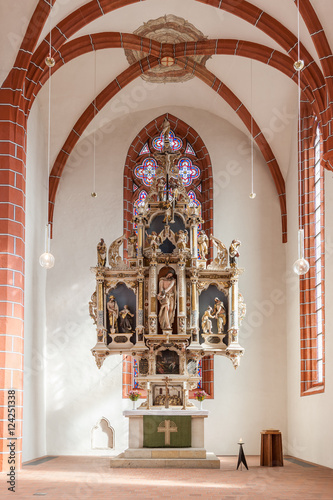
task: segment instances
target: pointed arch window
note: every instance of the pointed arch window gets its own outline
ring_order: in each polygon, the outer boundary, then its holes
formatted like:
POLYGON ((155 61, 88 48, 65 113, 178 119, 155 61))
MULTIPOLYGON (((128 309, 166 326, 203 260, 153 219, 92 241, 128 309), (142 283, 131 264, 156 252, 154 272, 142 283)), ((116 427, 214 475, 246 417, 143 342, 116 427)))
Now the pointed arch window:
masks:
POLYGON ((305 255, 311 265, 308 273, 300 278, 300 313, 301 347, 301 395, 304 396, 324 392, 325 388, 325 273, 324 261, 325 255, 324 231, 325 227, 324 198, 324 173, 321 161, 321 140, 320 127, 315 118, 304 105, 302 115, 302 165, 299 173, 302 192, 300 199, 300 217, 301 227, 304 227, 304 237, 305 255), (312 130, 312 134, 308 133, 312 130))
MULTIPOLYGON (((205 221, 202 228, 209 236, 213 231, 213 178, 209 152, 202 140, 195 130, 178 118, 168 114, 168 118, 171 128, 169 135, 169 141, 172 151, 181 153, 178 162, 183 182, 193 205, 200 207, 200 213, 205 221)), ((156 163, 152 153, 162 151, 164 143, 164 138, 160 131, 165 115, 162 115, 145 126, 133 141, 129 148, 124 171, 124 234, 129 236, 133 228, 133 217, 137 212, 147 195, 148 190, 156 173, 156 163)), ((214 356, 204 356, 198 367, 198 374, 201 379, 200 384, 207 393, 209 398, 214 398, 214 356)), ((138 367, 131 356, 123 356, 123 397, 126 398, 129 390, 137 385, 138 367)), ((208 256, 212 259, 212 248, 208 256)))

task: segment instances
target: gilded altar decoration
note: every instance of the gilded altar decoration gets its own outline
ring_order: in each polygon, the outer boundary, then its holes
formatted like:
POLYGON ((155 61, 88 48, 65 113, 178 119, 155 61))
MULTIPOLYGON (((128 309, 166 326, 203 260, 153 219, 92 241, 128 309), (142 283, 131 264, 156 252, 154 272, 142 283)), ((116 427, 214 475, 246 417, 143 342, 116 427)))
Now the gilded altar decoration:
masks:
POLYGON ((144 409, 173 406, 186 409, 194 405, 189 402, 189 391, 201 385, 201 359, 208 355, 219 355, 230 359, 236 368, 244 351, 239 342, 239 326, 246 313, 246 306, 238 287, 239 276, 244 272, 238 266, 240 241, 234 238, 229 248, 213 234, 206 234, 204 221, 186 189, 186 176, 179 174, 182 168, 176 146, 171 147, 170 123, 166 119, 162 127, 154 156, 155 174, 147 183, 147 191, 134 213, 133 226, 125 235, 111 239, 109 251, 102 237, 97 246, 97 264, 91 268, 96 277, 96 288, 89 303, 89 312, 97 331, 97 342, 92 351, 99 369, 108 356, 114 354, 127 354, 133 358, 136 368, 136 388, 146 390, 148 399, 141 404, 144 409))

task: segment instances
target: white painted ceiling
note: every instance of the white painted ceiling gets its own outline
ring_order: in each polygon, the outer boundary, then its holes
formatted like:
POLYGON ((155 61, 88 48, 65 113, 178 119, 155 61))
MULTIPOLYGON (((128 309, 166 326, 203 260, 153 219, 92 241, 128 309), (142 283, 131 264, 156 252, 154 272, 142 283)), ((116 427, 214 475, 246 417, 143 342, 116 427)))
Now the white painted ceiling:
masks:
MULTIPOLYGON (((253 112, 254 118, 265 132, 269 143, 280 165, 283 175, 286 176, 289 166, 290 140, 296 136, 297 118, 297 87, 283 74, 264 64, 254 61, 252 65, 252 89, 251 93, 250 60, 237 56, 215 56, 207 61, 207 68, 218 76, 241 100, 253 112), (289 116, 277 131, 275 117, 282 114, 289 116)), ((167 14, 172 14, 185 18, 209 38, 230 38, 247 40, 259 43, 284 52, 282 48, 268 36, 255 27, 233 15, 193 0, 146 0, 114 11, 92 22, 76 33, 73 38, 86 34, 107 31, 119 31, 130 34, 143 23, 167 14)), ((87 134, 99 127, 102 121, 118 118, 120 106, 128 105, 130 110, 137 111, 172 106, 183 106, 206 110, 219 116, 246 133, 246 129, 234 111, 207 86, 196 78, 184 83, 174 83, 153 85, 145 84, 146 98, 139 101, 134 98, 137 87, 142 87, 144 81, 140 79, 133 82, 117 95, 117 102, 106 106, 87 129, 87 134)), ((52 79, 52 134, 51 157, 54 160, 72 127, 94 97, 94 54, 90 53, 73 60, 55 73, 52 79)), ((37 0, 0 0, 0 76, 2 82, 14 62, 16 54, 29 20, 37 4, 37 0)), ((122 49, 106 49, 98 52, 96 57, 97 73, 97 92, 101 91, 107 84, 129 66, 122 49)), ((297 10, 292 0, 253 0, 254 4, 274 17, 297 36, 297 10)), ((49 26, 55 25, 73 11, 85 4, 88 0, 57 0, 51 18, 44 28, 40 41, 49 32, 49 26)), ((333 0, 311 0, 332 46, 333 38, 330 25, 333 14, 333 0)), ((43 121, 47 124, 48 98, 48 83, 39 93, 36 104, 40 107, 43 121)), ((319 60, 308 32, 301 18, 300 24, 301 40, 319 65, 319 60)))

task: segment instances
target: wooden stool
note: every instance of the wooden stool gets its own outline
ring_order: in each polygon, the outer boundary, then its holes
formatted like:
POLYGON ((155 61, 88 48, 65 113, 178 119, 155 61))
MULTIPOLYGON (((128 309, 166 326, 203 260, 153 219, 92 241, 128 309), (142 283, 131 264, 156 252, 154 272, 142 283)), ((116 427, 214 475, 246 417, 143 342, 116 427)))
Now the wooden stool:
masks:
POLYGON ((281 432, 277 430, 273 430, 269 429, 261 432, 261 450, 260 465, 272 467, 273 466, 283 466, 282 438, 281 432))

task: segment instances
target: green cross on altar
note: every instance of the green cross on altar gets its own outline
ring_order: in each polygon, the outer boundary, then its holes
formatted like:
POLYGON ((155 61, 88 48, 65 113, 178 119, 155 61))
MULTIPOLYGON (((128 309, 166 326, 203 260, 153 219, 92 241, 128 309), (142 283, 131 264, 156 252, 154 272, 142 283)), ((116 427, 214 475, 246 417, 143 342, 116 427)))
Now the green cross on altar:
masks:
POLYGON ((165 445, 170 445, 170 436, 172 432, 178 432, 178 429, 175 423, 169 420, 163 420, 158 427, 157 432, 164 432, 165 434, 165 445))

